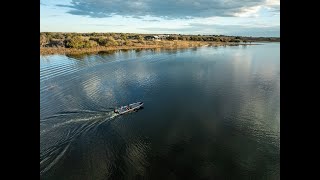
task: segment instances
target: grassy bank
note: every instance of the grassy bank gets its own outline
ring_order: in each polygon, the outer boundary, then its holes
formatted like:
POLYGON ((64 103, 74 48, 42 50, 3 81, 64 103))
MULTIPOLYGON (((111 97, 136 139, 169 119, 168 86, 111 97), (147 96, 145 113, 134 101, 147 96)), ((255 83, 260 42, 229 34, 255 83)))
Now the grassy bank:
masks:
MULTIPOLYGON (((164 40, 166 41, 155 41, 147 42, 143 43, 133 42, 131 46, 124 45, 120 46, 100 46, 85 48, 76 48, 54 47, 40 47, 40 54, 42 55, 59 54, 74 54, 89 53, 93 53, 101 51, 117 50, 128 49, 154 49, 158 48, 167 49, 176 49, 183 48, 198 47, 207 45, 212 46, 234 45, 239 45, 240 43, 220 42, 216 42, 194 41, 168 41, 164 40)), ((249 45, 251 44, 247 44, 245 45, 249 45)))
POLYGON ((280 42, 280 38, 254 37, 229 36, 217 35, 190 35, 164 34, 160 35, 154 34, 145 34, 123 33, 62 33, 42 32, 40 35, 40 55, 51 54, 74 54, 95 52, 102 51, 126 49, 135 49, 158 48, 171 49, 195 47, 207 45, 217 46, 226 45, 232 45, 247 44, 249 45, 255 42, 267 41, 268 42, 280 42))

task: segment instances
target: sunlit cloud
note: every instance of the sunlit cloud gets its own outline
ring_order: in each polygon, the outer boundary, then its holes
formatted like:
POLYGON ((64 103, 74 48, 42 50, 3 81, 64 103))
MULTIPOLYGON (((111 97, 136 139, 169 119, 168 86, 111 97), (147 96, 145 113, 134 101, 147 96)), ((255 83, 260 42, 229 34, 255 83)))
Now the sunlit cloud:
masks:
POLYGON ((161 1, 155 0, 139 0, 135 1, 123 0, 59 0, 55 1, 41 0, 40 5, 40 31, 67 32, 123 32, 127 33, 131 32, 140 33, 162 33, 217 34, 255 36, 280 36, 280 0, 248 0, 244 1, 228 0, 166 0, 161 1))

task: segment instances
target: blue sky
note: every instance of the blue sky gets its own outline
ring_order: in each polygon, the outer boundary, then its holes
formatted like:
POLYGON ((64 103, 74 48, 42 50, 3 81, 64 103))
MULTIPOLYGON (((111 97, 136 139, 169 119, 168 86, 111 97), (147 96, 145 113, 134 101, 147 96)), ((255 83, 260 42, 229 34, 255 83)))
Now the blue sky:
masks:
POLYGON ((218 34, 229 35, 252 36, 280 37, 280 0, 40 0, 40 32, 113 32, 136 33, 159 33, 182 34, 218 34))

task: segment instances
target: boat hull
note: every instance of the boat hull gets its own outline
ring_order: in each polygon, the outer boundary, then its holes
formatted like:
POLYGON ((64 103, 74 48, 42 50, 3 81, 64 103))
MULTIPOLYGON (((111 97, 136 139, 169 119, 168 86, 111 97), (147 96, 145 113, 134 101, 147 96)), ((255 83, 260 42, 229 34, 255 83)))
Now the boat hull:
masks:
POLYGON ((142 102, 136 102, 138 103, 133 103, 126 106, 123 106, 119 108, 114 110, 115 113, 119 114, 123 114, 138 110, 139 109, 143 106, 144 103, 142 102))

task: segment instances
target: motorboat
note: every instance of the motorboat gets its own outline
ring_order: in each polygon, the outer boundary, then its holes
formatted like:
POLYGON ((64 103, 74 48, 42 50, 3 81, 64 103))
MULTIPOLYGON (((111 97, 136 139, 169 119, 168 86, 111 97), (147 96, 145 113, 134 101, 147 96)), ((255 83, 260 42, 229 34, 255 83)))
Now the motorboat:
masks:
POLYGON ((122 106, 119 108, 114 109, 114 113, 121 114, 119 115, 131 112, 136 111, 142 107, 144 103, 142 102, 135 102, 137 103, 133 103, 125 106, 122 106))

